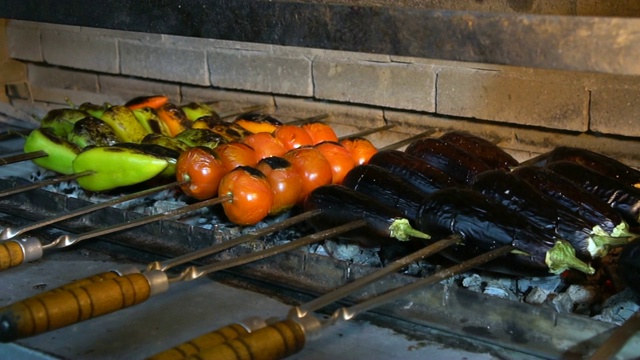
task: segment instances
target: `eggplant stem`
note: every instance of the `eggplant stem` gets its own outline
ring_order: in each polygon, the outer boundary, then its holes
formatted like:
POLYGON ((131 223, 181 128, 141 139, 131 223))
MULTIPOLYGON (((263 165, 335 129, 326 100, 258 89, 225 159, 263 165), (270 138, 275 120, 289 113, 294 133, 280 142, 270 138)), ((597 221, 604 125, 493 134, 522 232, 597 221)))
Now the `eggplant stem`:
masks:
POLYGON ((401 241, 408 241, 412 237, 424 239, 429 239, 432 237, 425 233, 413 228, 410 224, 408 219, 404 218, 400 218, 394 220, 389 227, 390 236, 397 239, 401 241))
POLYGON ((629 227, 627 223, 625 222, 621 222, 620 224, 616 225, 612 232, 611 231, 611 236, 618 237, 633 237, 636 235, 635 234, 629 231, 629 227))
POLYGON ((552 248, 547 252, 545 261, 551 273, 559 274, 568 269, 574 269, 589 274, 594 274, 596 270, 575 256, 575 250, 568 241, 558 240, 552 248))
POLYGON ((619 247, 627 244, 635 238, 631 236, 623 237, 614 237, 610 236, 592 235, 592 238, 597 246, 601 248, 619 247))

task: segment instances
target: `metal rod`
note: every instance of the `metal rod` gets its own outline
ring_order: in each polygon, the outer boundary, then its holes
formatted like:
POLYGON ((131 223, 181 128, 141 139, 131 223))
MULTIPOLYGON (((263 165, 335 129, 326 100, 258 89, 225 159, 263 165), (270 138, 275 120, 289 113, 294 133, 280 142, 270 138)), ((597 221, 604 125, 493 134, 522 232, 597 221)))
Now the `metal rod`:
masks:
POLYGON ((102 209, 108 207, 138 198, 146 196, 181 185, 182 183, 186 183, 186 181, 181 182, 174 182, 123 196, 106 201, 90 205, 64 214, 39 221, 20 227, 7 227, 0 232, 0 240, 7 240, 24 233, 33 230, 62 221, 102 209))
POLYGON ((60 248, 72 245, 81 241, 139 226, 161 220, 181 215, 207 206, 211 206, 232 199, 232 195, 228 195, 203 201, 189 205, 160 214, 152 215, 128 221, 124 223, 105 228, 93 230, 79 235, 72 235, 68 234, 60 236, 52 242, 42 247, 46 249, 55 247, 60 248))
POLYGON ((589 360, 611 359, 615 358, 615 356, 625 345, 640 329, 640 310, 631 317, 625 321, 622 325, 615 329, 611 335, 605 340, 591 356, 589 360))
POLYGON ((16 194, 22 192, 32 190, 46 186, 56 184, 61 182, 73 180, 85 176, 90 175, 94 173, 93 171, 85 171, 83 172, 67 175, 58 176, 53 178, 35 183, 22 186, 10 189, 5 190, 0 192, 0 198, 3 197, 16 194))
POLYGON ((380 295, 350 307, 338 309, 331 317, 330 324, 340 320, 349 320, 361 313, 386 303, 402 297, 420 288, 446 279, 458 274, 469 270, 512 252, 516 248, 508 245, 493 250, 440 271, 428 277, 421 279, 402 287, 380 295))
POLYGON ((14 163, 38 158, 48 156, 46 152, 42 150, 30 152, 9 156, 0 158, 0 166, 6 165, 14 163))
POLYGON ((437 253, 448 247, 461 242, 462 236, 455 234, 432 244, 393 262, 385 267, 368 274, 324 295, 292 309, 296 317, 300 318, 306 315, 307 313, 316 311, 341 299, 353 293, 357 290, 387 275, 398 271, 413 262, 420 259, 437 253))
POLYGON ((148 265, 147 271, 154 270, 158 270, 165 271, 176 266, 207 256, 217 253, 238 245, 257 239, 270 233, 284 229, 288 227, 309 219, 320 214, 322 210, 312 210, 291 217, 258 230, 256 232, 243 235, 227 241, 174 258, 160 262, 156 261, 148 265))
POLYGON ((371 134, 388 130, 396 126, 391 124, 392 125, 386 125, 375 128, 368 129, 364 130, 348 135, 343 136, 339 138, 340 140, 351 137, 361 137, 366 136, 371 134))
POLYGON ((354 221, 300 238, 284 244, 275 246, 261 251, 251 253, 231 259, 226 260, 199 267, 192 266, 184 270, 178 277, 170 278, 169 282, 185 281, 189 281, 214 272, 234 267, 259 260, 297 248, 306 245, 312 244, 354 229, 365 226, 367 223, 365 219, 354 221))
POLYGON ((408 144, 409 144, 418 139, 434 134, 436 131, 435 129, 431 129, 429 130, 428 130, 410 137, 378 149, 378 151, 389 150, 396 149, 408 144))
POLYGON ((242 114, 249 112, 257 111, 266 108, 266 105, 251 105, 253 106, 242 107, 239 109, 229 111, 217 114, 222 118, 226 118, 242 114))
POLYGON ((321 115, 317 115, 306 118, 300 118, 286 123, 286 125, 297 125, 309 122, 320 121, 332 117, 328 114, 319 114, 321 115))

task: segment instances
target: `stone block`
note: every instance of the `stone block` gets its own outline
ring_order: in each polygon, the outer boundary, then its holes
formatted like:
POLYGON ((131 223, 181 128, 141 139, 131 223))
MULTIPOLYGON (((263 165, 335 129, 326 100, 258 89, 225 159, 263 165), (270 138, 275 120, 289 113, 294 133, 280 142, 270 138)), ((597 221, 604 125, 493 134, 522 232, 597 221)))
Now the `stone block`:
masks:
POLYGON ((6 30, 8 53, 11 58, 28 61, 41 62, 43 61, 40 38, 40 33, 39 29, 32 26, 25 25, 24 22, 16 21, 9 21, 6 30))
POLYGON ((234 51, 218 49, 208 51, 208 60, 212 86, 242 90, 301 96, 311 96, 313 93, 311 73, 311 61, 303 57, 294 57, 278 56, 263 52, 253 51, 234 51))
POLYGON ((314 60, 313 71, 316 98, 400 109, 435 112, 435 84, 436 76, 431 65, 423 64, 363 61, 354 61, 350 59, 319 58, 314 60))
POLYGON ((447 115, 525 125, 561 129, 573 131, 586 131, 588 127, 588 109, 589 95, 585 86, 578 81, 571 81, 569 73, 556 77, 549 73, 506 67, 502 70, 458 67, 443 67, 438 73, 437 94, 437 113, 447 115))
POLYGON ((97 36, 90 36, 82 33, 50 30, 42 30, 42 46, 43 58, 47 63, 67 67, 107 73, 119 73, 117 45, 116 39, 97 36))
POLYGON ((206 53, 201 50, 188 49, 171 46, 159 46, 142 43, 125 41, 119 41, 121 73, 125 75, 129 75, 152 79, 198 85, 209 85, 209 78, 207 68, 206 53))

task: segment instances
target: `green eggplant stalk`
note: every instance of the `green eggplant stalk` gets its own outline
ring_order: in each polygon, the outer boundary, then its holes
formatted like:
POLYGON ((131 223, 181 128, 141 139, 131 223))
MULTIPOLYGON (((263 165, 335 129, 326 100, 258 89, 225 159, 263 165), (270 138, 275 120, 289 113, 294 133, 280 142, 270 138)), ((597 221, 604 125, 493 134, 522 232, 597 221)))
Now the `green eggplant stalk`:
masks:
POLYGON ((55 135, 62 138, 66 138, 72 131, 75 123, 80 120, 90 116, 87 112, 81 110, 69 108, 52 109, 40 120, 40 127, 51 129, 55 135))
POLYGON ((55 135, 54 130, 50 128, 39 128, 32 131, 25 140, 23 148, 24 152, 33 152, 41 150, 47 153, 47 156, 31 160, 37 165, 41 167, 58 173, 67 175, 74 173, 72 163, 81 150, 77 145, 65 139, 55 135))
POLYGON ((148 133, 142 125, 138 121, 132 110, 124 106, 117 105, 111 107, 104 112, 101 119, 109 125, 114 131, 120 142, 132 142, 139 143, 148 133))
POLYGON ((94 117, 90 116, 76 122, 71 133, 67 137, 67 139, 82 148, 89 146, 110 146, 115 144, 118 142, 118 138, 112 128, 106 122, 94 117))
POLYGON ((153 108, 149 107, 145 107, 132 110, 136 118, 148 134, 160 134, 170 136, 170 131, 166 123, 159 118, 156 112, 153 108))
POLYGON ((79 153, 73 162, 73 171, 77 173, 93 170, 93 174, 77 179, 78 184, 87 191, 104 191, 126 186, 138 184, 151 179, 162 173, 169 167, 170 162, 167 158, 146 152, 142 150, 117 146, 109 147, 91 147, 79 153))

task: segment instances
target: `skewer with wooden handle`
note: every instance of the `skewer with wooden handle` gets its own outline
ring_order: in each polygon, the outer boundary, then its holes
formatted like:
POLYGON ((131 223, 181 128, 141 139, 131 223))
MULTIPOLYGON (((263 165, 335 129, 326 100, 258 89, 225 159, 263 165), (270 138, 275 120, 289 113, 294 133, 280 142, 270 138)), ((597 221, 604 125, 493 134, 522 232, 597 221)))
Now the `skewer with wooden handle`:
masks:
POLYGON ((323 322, 310 313, 300 318, 292 318, 270 323, 267 327, 259 329, 244 336, 228 341, 189 357, 191 359, 239 360, 243 359, 262 360, 282 359, 297 353, 302 350, 308 338, 318 335, 324 329, 341 321, 347 321, 364 312, 388 302, 398 299, 420 288, 433 284, 474 268, 507 254, 515 248, 511 246, 504 246, 468 260, 402 287, 364 301, 348 308, 341 308, 335 311, 329 319, 323 322))
POLYGON ((205 275, 259 260, 306 245, 314 243, 366 225, 366 220, 360 220, 312 234, 287 243, 249 254, 199 267, 191 266, 177 276, 171 278, 163 271, 154 269, 120 276, 89 284, 64 290, 47 292, 12 304, 0 309, 0 341, 7 342, 63 327, 92 318, 117 311, 146 301, 150 296, 167 291, 170 283, 181 281, 190 281, 205 275))
MULTIPOLYGON (((384 267, 355 280, 339 288, 302 305, 292 308, 289 317, 294 318, 303 318, 307 313, 316 311, 341 299, 389 274, 394 273, 416 261, 434 254, 461 241, 461 237, 456 234, 421 249, 397 260, 384 267)), ((265 321, 260 321, 255 318, 250 318, 236 324, 232 324, 205 334, 150 357, 149 360, 180 360, 235 338, 245 335, 268 325, 265 321)))

